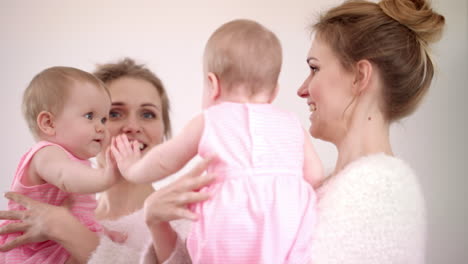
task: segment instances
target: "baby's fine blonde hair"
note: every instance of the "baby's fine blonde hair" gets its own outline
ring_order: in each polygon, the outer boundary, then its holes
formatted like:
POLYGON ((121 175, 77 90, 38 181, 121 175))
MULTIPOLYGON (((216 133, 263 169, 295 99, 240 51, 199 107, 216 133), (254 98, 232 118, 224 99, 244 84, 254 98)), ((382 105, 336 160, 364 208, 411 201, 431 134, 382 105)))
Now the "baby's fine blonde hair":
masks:
POLYGON ((87 72, 71 67, 56 66, 54 67, 48 68, 39 73, 33 78, 23 94, 22 110, 24 117, 31 132, 36 139, 39 138, 40 132, 37 123, 37 117, 43 110, 51 113, 54 115, 58 115, 63 109, 65 101, 68 99, 70 89, 74 88, 79 89, 78 83, 86 82, 95 86, 96 88, 105 90, 107 94, 109 94, 103 83, 93 75, 87 72))
POLYGON ((274 92, 277 86, 278 79, 281 68, 282 60, 282 51, 280 42, 274 33, 255 21, 239 19, 224 24, 213 33, 206 44, 204 55, 204 60, 206 71, 214 73, 218 78, 223 89, 230 91, 240 85, 248 88, 248 92, 250 96, 266 92, 274 92))

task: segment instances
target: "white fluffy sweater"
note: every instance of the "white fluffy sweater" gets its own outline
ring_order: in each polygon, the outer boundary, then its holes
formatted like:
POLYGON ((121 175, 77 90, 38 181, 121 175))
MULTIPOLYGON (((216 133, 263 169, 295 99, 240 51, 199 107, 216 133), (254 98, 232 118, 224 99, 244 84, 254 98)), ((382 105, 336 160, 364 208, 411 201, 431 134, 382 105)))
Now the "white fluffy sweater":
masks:
POLYGON ((143 251, 145 247, 151 240, 151 236, 144 220, 143 210, 139 210, 129 215, 125 216, 113 221, 106 220, 99 222, 105 227, 111 230, 127 233, 127 239, 123 244, 119 244, 112 241, 106 236, 101 236, 100 243, 91 256, 87 264, 102 264, 106 263, 117 264, 126 264, 139 263, 143 251))
MULTIPOLYGON (((115 243, 106 236, 101 236, 99 245, 89 259, 88 264, 130 264, 145 263, 157 264, 152 245, 152 239, 148 228, 144 221, 143 208, 131 214, 112 221, 106 220, 99 223, 110 230, 122 232, 128 235, 127 240, 122 244, 115 243)), ((182 264, 190 261, 188 259, 184 241, 189 230, 191 224, 186 220, 171 221, 171 226, 179 235, 176 249, 168 260, 163 264, 182 264)))
MULTIPOLYGON (((312 248, 313 264, 424 264, 426 223, 424 201, 418 180, 408 165, 400 159, 382 154, 377 154, 354 161, 338 174, 334 176, 318 190, 318 220, 312 248)), ((140 211, 111 224, 106 222, 102 224, 111 229, 130 232, 128 240, 125 245, 117 245, 104 236, 101 242, 89 263, 110 263, 114 264, 133 263, 156 263, 149 233, 143 220, 142 212, 140 211)), ((183 241, 189 229, 187 222, 178 222, 172 224, 180 236, 176 248, 171 257, 166 263, 190 263, 183 241)))
POLYGON ((355 263, 364 264, 417 264, 424 263, 426 223, 424 199, 417 178, 408 165, 400 159, 382 154, 377 154, 362 158, 350 164, 342 171, 325 183, 318 191, 318 222, 312 248, 313 263, 326 264, 342 263, 351 264, 355 263))

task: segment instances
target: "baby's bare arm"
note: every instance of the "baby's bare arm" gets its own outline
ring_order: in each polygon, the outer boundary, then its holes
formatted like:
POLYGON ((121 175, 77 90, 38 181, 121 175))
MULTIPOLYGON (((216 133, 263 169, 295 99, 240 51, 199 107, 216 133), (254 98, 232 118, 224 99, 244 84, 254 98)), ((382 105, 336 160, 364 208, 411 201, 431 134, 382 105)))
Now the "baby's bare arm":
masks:
POLYGON ((308 133, 304 129, 304 168, 303 166, 304 177, 313 187, 317 187, 324 178, 323 166, 321 161, 316 153, 311 141, 308 133))
MULTIPOLYGON (((198 153, 198 146, 203 129, 204 124, 203 115, 200 114, 189 122, 180 134, 160 145, 153 147, 146 155, 129 165, 126 166, 123 172, 120 163, 126 163, 125 149, 122 153, 117 145, 117 147, 113 145, 112 151, 122 172, 123 177, 132 182, 139 183, 147 183, 156 181, 172 174, 179 170, 192 158, 198 153)), ((126 141, 121 144, 127 144, 126 141)))
POLYGON ((94 193, 108 189, 115 181, 116 175, 107 167, 105 168, 95 169, 70 159, 62 149, 56 146, 47 146, 37 152, 31 161, 30 172, 34 174, 35 173, 45 181, 56 186, 62 190, 67 192, 82 193, 94 193))

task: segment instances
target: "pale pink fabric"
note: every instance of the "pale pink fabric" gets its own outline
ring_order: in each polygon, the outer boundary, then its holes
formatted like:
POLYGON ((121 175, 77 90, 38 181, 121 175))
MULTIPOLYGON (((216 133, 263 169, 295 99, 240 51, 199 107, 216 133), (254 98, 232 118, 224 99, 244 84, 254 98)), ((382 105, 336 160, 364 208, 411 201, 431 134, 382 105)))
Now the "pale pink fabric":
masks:
POLYGON ((218 177, 217 182, 204 190, 213 194, 211 199, 193 207, 194 211, 202 217, 195 223, 187 239, 187 247, 193 263, 243 263, 294 264, 307 263, 310 258, 310 247, 315 219, 315 193, 303 177, 304 147, 304 131, 294 115, 279 109, 270 104, 252 104, 222 103, 204 111, 204 130, 199 146, 199 154, 203 157, 216 153, 218 160, 212 163, 207 170, 218 177))
MULTIPOLYGON (((72 194, 64 192, 55 186, 49 183, 33 186, 26 186, 21 183, 22 179, 26 176, 26 169, 35 153, 44 147, 53 145, 60 146, 47 141, 41 141, 34 146, 22 157, 15 174, 14 180, 11 187, 11 191, 21 193, 35 200, 54 205, 60 205, 69 197, 73 199, 72 213, 84 224, 92 231, 97 232, 103 230, 94 217, 94 213, 97 203, 94 195, 84 194, 72 194)), ((49 240, 43 242, 27 244, 14 249, 8 252, 4 253, 6 263, 11 264, 22 263, 26 264, 41 263, 52 263, 56 264, 63 263, 68 259, 69 254, 65 249, 55 242, 49 240)), ((1 236, 0 241, 2 244, 15 238, 22 233, 12 233, 12 234, 1 236)), ((63 148, 62 148, 68 155, 71 159, 89 166, 90 164, 88 160, 81 160, 77 158, 63 148)), ((9 205, 9 210, 24 210, 24 207, 10 200, 9 205)), ((14 221, 4 221, 2 225, 13 222, 14 221)))

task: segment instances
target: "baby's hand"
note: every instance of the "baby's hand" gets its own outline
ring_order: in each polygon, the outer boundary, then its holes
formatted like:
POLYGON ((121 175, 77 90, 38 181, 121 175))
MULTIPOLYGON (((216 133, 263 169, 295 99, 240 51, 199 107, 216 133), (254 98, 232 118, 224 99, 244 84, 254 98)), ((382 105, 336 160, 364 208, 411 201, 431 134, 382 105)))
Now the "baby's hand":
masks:
POLYGON ((110 146, 106 148, 105 156, 105 160, 106 158, 104 169, 104 174, 107 179, 113 184, 116 182, 120 174, 117 165, 115 158, 112 153, 111 150, 111 146, 110 146))
POLYGON ((130 168, 140 159, 141 155, 140 147, 140 143, 136 140, 130 143, 126 135, 122 134, 112 139, 111 148, 112 153, 114 158, 121 173, 124 178, 128 179, 129 173, 130 168))

